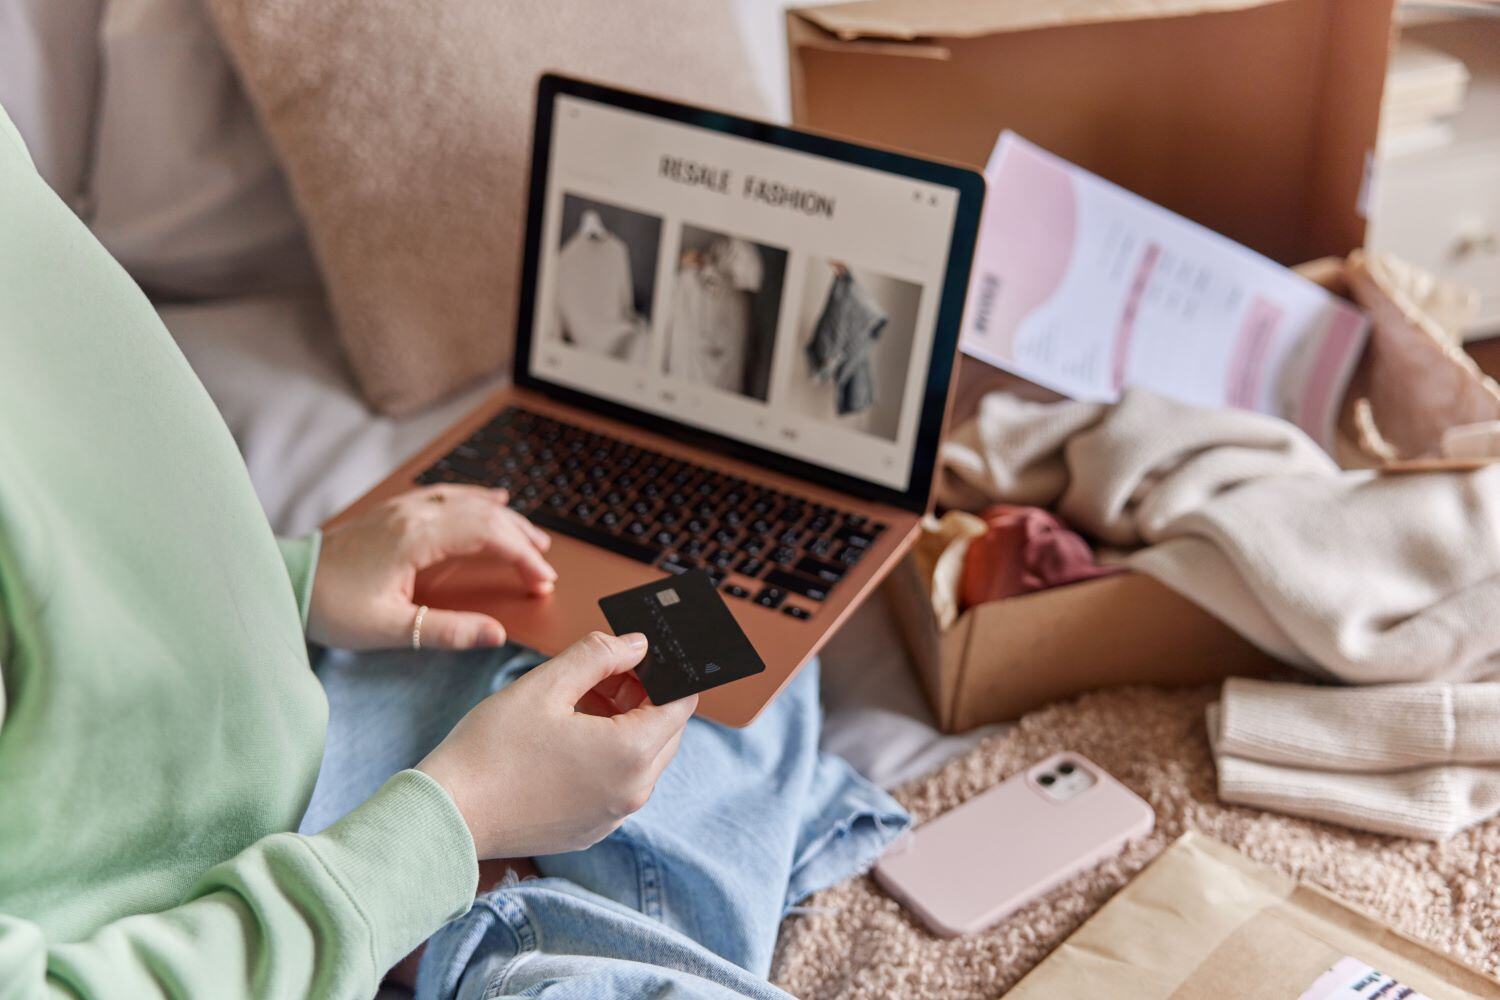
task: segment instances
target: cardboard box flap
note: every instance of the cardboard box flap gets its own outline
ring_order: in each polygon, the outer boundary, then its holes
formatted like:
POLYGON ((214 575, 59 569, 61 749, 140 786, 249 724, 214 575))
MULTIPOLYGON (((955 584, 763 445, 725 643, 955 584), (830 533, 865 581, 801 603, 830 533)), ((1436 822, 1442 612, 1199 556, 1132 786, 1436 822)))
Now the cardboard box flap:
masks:
POLYGON ((1260 6, 1278 0, 861 0, 857 2, 797 9, 793 16, 819 27, 842 41, 871 40, 903 42, 934 38, 967 38, 991 34, 1090 23, 1172 17, 1237 10, 1260 6))

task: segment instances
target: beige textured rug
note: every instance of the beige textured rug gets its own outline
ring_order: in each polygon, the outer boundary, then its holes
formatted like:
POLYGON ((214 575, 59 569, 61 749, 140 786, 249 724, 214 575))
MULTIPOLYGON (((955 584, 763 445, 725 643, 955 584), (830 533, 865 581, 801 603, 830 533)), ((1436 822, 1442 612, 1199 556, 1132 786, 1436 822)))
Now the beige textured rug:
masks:
POLYGON ((1440 845, 1368 834, 1218 803, 1204 724, 1204 708, 1218 693, 1217 686, 1186 690, 1127 689, 1093 694, 1030 714, 1011 732, 985 743, 930 776, 898 789, 897 796, 919 822, 949 809, 1050 753, 1068 749, 1088 757, 1148 800, 1158 814, 1155 833, 1120 856, 1018 912, 989 932, 948 942, 928 934, 866 876, 815 895, 806 905, 814 912, 785 921, 772 978, 787 991, 806 1000, 870 998, 986 998, 1000 996, 1181 833, 1198 829, 1281 871, 1330 890, 1354 904, 1488 972, 1500 971, 1500 820, 1490 821, 1440 845))

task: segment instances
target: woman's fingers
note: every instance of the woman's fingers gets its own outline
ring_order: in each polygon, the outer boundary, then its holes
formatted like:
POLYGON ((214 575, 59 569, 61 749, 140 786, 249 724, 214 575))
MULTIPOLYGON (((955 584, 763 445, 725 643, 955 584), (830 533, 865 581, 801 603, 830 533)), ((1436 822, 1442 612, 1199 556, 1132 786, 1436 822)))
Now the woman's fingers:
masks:
POLYGON ((596 691, 591 691, 586 693, 575 706, 575 711, 596 717, 609 718, 617 714, 619 710, 612 701, 601 695, 596 691))
POLYGON ((506 632, 500 622, 489 616, 476 612, 453 611, 445 609, 429 608, 422 616, 420 635, 422 648, 458 650, 502 645, 506 639, 506 632))
POLYGON ((597 631, 591 633, 536 669, 536 673, 553 686, 558 695, 569 706, 574 706, 603 681, 633 668, 645 655, 647 644, 644 634, 633 633, 620 637, 597 631))
POLYGON ((510 508, 509 503, 511 494, 504 488, 487 489, 490 498, 502 509, 505 515, 515 520, 521 529, 540 551, 545 552, 549 550, 551 543, 551 538, 547 533, 535 525, 525 517, 510 508))
POLYGON ((699 700, 696 694, 659 706, 647 701, 629 711, 614 717, 613 721, 629 734, 629 738, 646 749, 646 760, 653 761, 660 755, 661 751, 679 737, 686 724, 696 709, 699 700))
POLYGON ((633 673, 627 672, 606 678, 583 696, 576 706, 577 710, 592 715, 608 718, 631 710, 646 700, 646 693, 640 682, 633 673))
POLYGON ((412 502, 431 504, 423 511, 429 515, 431 549, 423 545, 424 558, 436 562, 449 557, 487 552, 492 553, 515 568, 525 583, 536 593, 550 592, 557 578, 556 570, 548 563, 526 521, 509 508, 495 502, 498 491, 474 487, 441 487, 442 492, 418 492, 412 502))
POLYGON ((638 678, 632 671, 607 678, 595 687, 594 691, 606 698, 616 707, 616 712, 630 711, 646 700, 646 691, 638 678))
POLYGON ((660 750, 650 766, 646 777, 653 789, 661 774, 675 756, 686 728, 677 730, 664 746, 660 750))

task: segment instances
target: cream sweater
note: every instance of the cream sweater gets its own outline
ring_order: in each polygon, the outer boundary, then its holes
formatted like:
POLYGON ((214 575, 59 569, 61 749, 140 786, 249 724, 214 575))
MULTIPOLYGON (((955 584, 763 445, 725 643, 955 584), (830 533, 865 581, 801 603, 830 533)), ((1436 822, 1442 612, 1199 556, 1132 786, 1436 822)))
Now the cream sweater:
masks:
POLYGON ((1441 840, 1500 811, 1500 683, 1446 684, 1399 684, 1354 688, 1236 679, 1227 680, 1220 701, 1208 708, 1208 726, 1223 800, 1400 836, 1441 840))

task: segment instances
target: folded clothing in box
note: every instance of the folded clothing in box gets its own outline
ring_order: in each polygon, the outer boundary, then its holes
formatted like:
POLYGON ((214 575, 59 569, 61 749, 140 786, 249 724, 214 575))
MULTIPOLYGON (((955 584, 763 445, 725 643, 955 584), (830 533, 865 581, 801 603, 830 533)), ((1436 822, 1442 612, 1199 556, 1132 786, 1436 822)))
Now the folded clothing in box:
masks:
POLYGON ((982 605, 939 634, 929 598, 922 623, 925 587, 914 571, 892 582, 933 702, 945 727, 962 728, 1032 706, 1036 696, 1063 697, 1105 683, 1166 683, 1265 672, 1277 659, 1322 677, 1358 683, 1477 680, 1500 672, 1500 621, 1490 612, 1500 598, 1500 466, 1437 475, 1399 476, 1342 471, 1306 435, 1282 421, 1245 411, 1202 410, 1134 390, 1118 405, 1025 402, 1002 392, 986 396, 976 419, 959 428, 943 449, 939 494, 944 505, 975 510, 999 501, 1053 507, 1082 532, 1111 546, 1131 550, 1121 561, 1155 582, 1125 576, 982 605), (1120 591, 1105 602, 1105 587, 1120 591))

